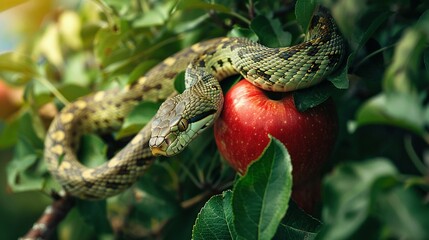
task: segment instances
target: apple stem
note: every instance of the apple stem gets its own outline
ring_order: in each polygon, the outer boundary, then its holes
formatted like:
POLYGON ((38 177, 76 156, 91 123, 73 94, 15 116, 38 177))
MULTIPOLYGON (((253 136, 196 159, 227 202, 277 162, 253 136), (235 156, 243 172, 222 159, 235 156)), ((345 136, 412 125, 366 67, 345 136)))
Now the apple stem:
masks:
POLYGON ((265 96, 267 96, 269 99, 277 101, 281 100, 286 97, 289 93, 285 92, 274 92, 270 91, 262 90, 265 96))

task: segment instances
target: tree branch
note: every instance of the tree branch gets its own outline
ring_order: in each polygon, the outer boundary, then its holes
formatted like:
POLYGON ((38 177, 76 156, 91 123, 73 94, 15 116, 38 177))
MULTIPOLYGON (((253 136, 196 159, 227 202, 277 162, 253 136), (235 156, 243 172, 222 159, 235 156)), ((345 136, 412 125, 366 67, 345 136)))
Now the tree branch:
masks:
POLYGON ((26 235, 21 238, 21 240, 44 239, 50 239, 55 230, 60 222, 65 218, 74 205, 75 201, 70 195, 61 196, 55 193, 53 197, 54 200, 51 205, 47 206, 41 217, 35 222, 32 228, 28 231, 26 235))

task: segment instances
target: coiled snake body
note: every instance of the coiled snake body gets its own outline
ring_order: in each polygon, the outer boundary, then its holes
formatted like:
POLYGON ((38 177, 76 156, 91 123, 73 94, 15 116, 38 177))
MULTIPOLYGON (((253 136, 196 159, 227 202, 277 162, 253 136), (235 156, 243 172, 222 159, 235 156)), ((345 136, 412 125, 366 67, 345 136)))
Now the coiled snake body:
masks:
POLYGON ((334 70, 343 58, 344 46, 343 40, 332 18, 321 6, 312 19, 306 41, 298 45, 284 48, 268 48, 245 39, 235 38, 219 38, 199 43, 168 58, 153 68, 137 81, 122 90, 117 89, 99 92, 82 98, 64 108, 52 122, 45 141, 45 159, 49 170, 68 193, 79 198, 92 199, 102 199, 119 193, 134 183, 150 165, 156 155, 160 154, 169 156, 180 152, 187 144, 216 119, 222 109, 223 97, 219 82, 226 77, 238 73, 257 86, 270 91, 289 91, 313 86, 334 70), (95 168, 87 168, 78 161, 76 153, 81 135, 90 132, 103 133, 117 130, 121 125, 124 118, 139 101, 165 101, 152 121, 145 126, 126 146, 107 162, 95 168), (186 90, 177 96, 173 88, 173 80, 177 74, 186 69, 186 90))

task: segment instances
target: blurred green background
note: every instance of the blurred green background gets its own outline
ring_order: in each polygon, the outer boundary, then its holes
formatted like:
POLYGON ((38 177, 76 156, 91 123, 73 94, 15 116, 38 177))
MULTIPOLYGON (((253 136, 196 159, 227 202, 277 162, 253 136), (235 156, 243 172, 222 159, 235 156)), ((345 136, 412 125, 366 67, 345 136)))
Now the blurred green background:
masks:
MULTIPOLYGON (((7 183, 7 175, 6 170, 8 164, 13 157, 13 145, 5 149, 0 149, 0 182, 0 229, 3 239, 16 239, 22 236, 31 228, 33 224, 40 216, 44 209, 50 202, 50 198, 42 193, 35 191, 17 193, 13 193, 7 183)), ((0 52, 12 51, 26 38, 35 33, 40 27, 40 25, 44 18, 53 8, 66 3, 67 1, 56 2, 52 1, 18 1, 12 0, 10 1, 3 1, 0 5, 0 20, 3 24, 0 25, 0 52), (22 5, 14 6, 21 2, 27 2, 22 5)), ((0 121, 0 129, 6 127, 3 121, 0 121)), ((0 105, 4 108, 0 112, 5 111, 4 105, 0 105)), ((4 117, 3 112, 0 115, 4 117)))
MULTIPOLYGON (((275 33, 290 34, 292 44, 302 40, 300 28, 295 18, 294 1, 250 0, 246 1, 210 0, 163 1, 139 0, 132 1, 110 0, 77 1, 67 0, 9 0, 0 2, 0 61, 0 84, 8 83, 8 96, 2 99, 4 86, 0 85, 0 228, 2 239, 16 239, 27 231, 51 201, 48 192, 53 183, 42 161, 44 130, 58 107, 63 107, 62 96, 71 101, 82 95, 115 86, 123 86, 129 81, 137 79, 149 66, 195 42, 218 36, 235 36, 256 37, 258 29, 251 29, 256 16, 264 16, 272 25, 275 33), (4 52, 12 50, 26 57, 17 58, 4 52)), ((428 215, 429 189, 429 2, 416 0, 374 1, 348 0, 323 0, 322 3, 330 8, 349 45, 349 58, 345 64, 349 86, 322 88, 336 102, 340 123, 340 130, 335 150, 326 167, 327 176, 323 182, 324 201, 319 218, 324 222, 320 237, 343 236, 339 239, 415 239, 428 239, 429 219, 428 215)), ((100 204, 81 203, 69 216, 59 231, 62 239, 96 239, 112 238, 109 222, 117 232, 115 238, 142 238, 189 239, 195 216, 208 197, 229 188, 235 176, 218 155, 212 133, 206 133, 182 154, 172 161, 160 158, 134 189, 108 201, 100 204), (183 207, 185 201, 198 199, 191 206, 183 207), (96 212, 85 215, 88 206, 96 212), (147 198, 139 199, 144 193, 147 198), (77 229, 83 233, 72 232, 77 229)), ((97 140, 89 139, 97 156, 105 146, 97 140)))

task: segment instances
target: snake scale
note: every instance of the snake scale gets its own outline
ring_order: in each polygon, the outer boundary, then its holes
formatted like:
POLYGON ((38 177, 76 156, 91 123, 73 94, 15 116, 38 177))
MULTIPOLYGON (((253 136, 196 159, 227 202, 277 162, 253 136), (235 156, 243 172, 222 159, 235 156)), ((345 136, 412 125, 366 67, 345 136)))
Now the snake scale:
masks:
POLYGON ((221 111, 223 102, 223 97, 219 82, 228 76, 239 74, 258 87, 271 91, 291 91, 315 85, 334 70, 341 63, 344 53, 344 42, 331 16, 325 8, 320 7, 313 16, 305 41, 298 45, 282 48, 269 48, 246 39, 236 38, 218 38, 198 43, 169 57, 149 71, 137 81, 123 89, 117 89, 102 91, 81 98, 63 108, 53 121, 47 133, 44 156, 49 170, 54 177, 62 186, 68 194, 85 199, 101 199, 118 194, 134 183, 152 163, 156 155, 173 155, 178 153, 194 138, 214 121, 221 111), (85 133, 94 132, 100 134, 118 130, 129 112, 142 100, 149 101, 164 101, 155 117, 120 151, 111 159, 105 163, 94 168, 89 168, 78 162, 77 153, 81 136, 85 133), (186 91, 178 95, 173 88, 173 81, 178 73, 185 70, 186 91))

